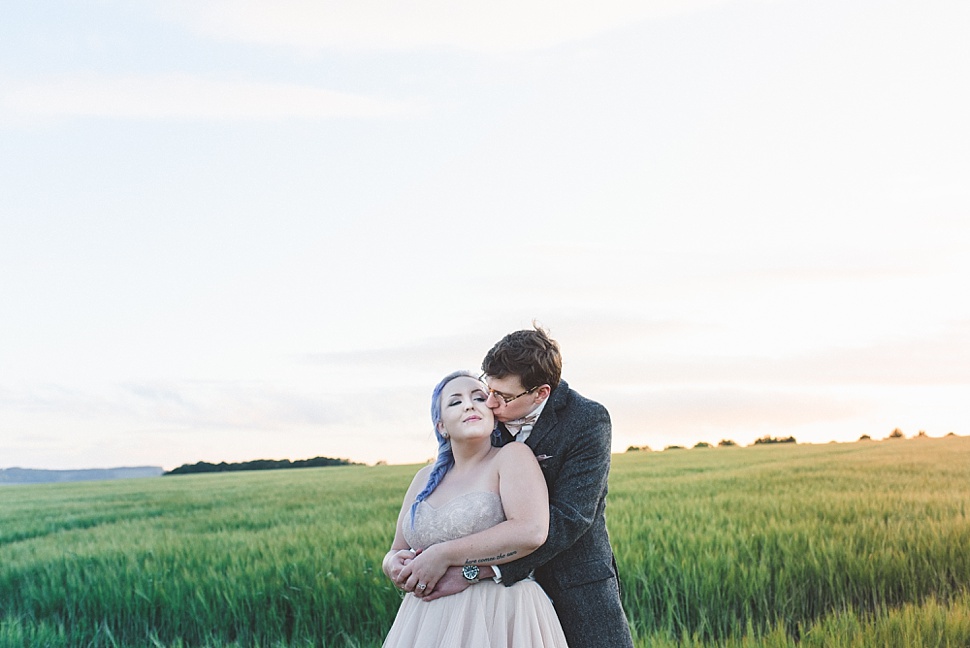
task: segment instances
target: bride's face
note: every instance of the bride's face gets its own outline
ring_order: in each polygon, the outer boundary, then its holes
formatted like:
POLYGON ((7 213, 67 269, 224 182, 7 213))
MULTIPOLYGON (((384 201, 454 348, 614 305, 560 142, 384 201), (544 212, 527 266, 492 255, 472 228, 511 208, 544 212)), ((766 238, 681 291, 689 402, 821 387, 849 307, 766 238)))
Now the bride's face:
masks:
POLYGON ((493 414, 486 404, 488 396, 484 384, 474 378, 462 376, 448 382, 442 391, 441 398, 441 420, 438 425, 439 431, 451 437, 453 441, 490 435, 494 426, 493 414))

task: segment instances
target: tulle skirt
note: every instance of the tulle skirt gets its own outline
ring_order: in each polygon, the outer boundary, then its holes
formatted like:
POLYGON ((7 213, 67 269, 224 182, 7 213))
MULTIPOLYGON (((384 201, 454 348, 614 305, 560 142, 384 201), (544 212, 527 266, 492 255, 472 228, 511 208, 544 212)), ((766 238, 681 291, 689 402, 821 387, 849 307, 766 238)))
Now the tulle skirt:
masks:
POLYGON ((458 594, 427 602, 409 594, 404 599, 383 646, 388 648, 567 648, 566 640, 551 601, 539 585, 533 580, 525 580, 508 587, 486 580, 467 588, 458 594))

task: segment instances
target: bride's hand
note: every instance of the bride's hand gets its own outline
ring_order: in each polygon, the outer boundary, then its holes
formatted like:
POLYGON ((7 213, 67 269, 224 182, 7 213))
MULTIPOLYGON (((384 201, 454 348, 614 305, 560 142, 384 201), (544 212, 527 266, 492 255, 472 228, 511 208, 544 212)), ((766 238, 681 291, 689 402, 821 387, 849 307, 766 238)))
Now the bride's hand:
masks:
POLYGON ((383 562, 382 566, 385 573, 398 587, 402 587, 405 579, 401 579, 401 573, 404 567, 407 566, 416 554, 414 551, 410 550, 389 551, 383 562))
POLYGON ((421 597, 432 592, 437 582, 445 573, 449 566, 449 560, 444 551, 436 544, 422 551, 406 566, 404 571, 408 572, 406 589, 413 592, 416 596, 421 597))

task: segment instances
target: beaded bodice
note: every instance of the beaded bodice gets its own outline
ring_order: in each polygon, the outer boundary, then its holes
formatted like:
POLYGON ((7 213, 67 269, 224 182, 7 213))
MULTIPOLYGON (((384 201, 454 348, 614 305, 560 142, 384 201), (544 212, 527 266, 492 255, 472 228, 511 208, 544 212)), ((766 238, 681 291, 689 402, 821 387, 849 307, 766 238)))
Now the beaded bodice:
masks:
POLYGON ((454 498, 439 508, 435 508, 426 501, 420 502, 415 512, 414 527, 405 523, 404 537, 413 549, 423 549, 433 544, 473 534, 491 527, 506 519, 500 496, 492 492, 472 492, 454 498))

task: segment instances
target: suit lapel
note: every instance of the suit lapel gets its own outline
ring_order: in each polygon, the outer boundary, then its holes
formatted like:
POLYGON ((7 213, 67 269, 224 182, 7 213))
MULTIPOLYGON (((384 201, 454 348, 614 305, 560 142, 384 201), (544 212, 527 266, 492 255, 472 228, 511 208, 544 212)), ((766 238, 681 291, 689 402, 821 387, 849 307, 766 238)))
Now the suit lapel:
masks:
POLYGON ((569 391, 565 381, 561 381, 556 390, 550 395, 550 399, 532 430, 526 442, 529 447, 535 450, 540 442, 551 432, 556 428, 559 422, 558 411, 565 405, 566 395, 569 391))

